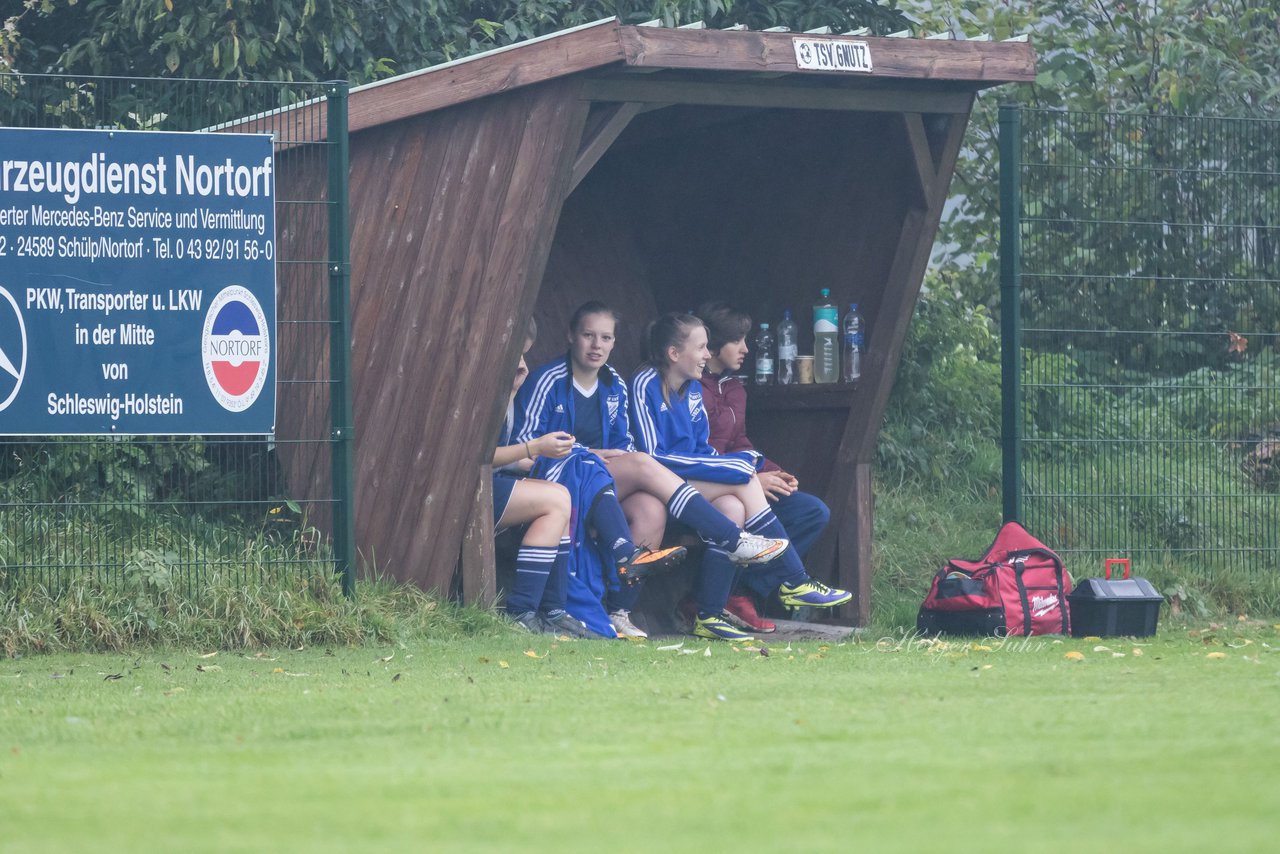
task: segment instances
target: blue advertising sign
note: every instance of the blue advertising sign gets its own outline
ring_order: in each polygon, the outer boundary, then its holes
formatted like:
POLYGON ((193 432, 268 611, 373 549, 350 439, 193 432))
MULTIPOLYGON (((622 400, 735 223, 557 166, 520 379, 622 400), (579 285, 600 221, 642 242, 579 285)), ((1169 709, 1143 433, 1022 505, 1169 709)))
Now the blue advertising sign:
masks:
POLYGON ((274 431, 276 322, 274 160, 270 135, 13 129, 0 127, 0 435, 195 435, 270 434, 274 431))

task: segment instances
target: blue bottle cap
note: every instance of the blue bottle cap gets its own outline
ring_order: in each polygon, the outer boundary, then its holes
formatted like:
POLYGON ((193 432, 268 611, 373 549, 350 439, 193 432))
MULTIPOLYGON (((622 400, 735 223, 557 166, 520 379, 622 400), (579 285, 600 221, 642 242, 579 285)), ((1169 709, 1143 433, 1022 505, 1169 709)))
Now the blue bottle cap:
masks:
POLYGON ((785 310, 784 311, 784 320, 790 320, 791 318, 791 312, 789 309, 785 310))

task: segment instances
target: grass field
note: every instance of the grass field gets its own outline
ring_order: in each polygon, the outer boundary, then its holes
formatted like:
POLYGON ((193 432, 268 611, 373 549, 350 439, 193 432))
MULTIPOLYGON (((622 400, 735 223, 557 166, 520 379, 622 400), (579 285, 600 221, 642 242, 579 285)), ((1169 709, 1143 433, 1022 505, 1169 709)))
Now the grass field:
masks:
POLYGON ((0 661, 0 851, 818 851, 1271 851, 1280 825, 1280 631, 1271 623, 1166 629, 1150 644, 1119 639, 926 644, 907 639, 827 645, 799 642, 747 650, 695 642, 562 642, 512 634, 400 646, 239 652, 204 650, 42 656, 0 661))

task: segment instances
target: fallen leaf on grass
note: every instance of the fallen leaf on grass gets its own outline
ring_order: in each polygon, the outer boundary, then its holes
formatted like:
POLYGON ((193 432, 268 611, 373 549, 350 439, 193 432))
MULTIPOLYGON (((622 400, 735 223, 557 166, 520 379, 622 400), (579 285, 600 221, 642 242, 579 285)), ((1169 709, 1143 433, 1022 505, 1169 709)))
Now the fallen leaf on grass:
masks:
POLYGON ((1144 651, 1142 649, 1134 647, 1131 652, 1133 656, 1140 657, 1144 655, 1144 651))
MULTIPOLYGON (((684 641, 678 643, 670 645, 660 646, 655 649, 658 651, 667 651, 678 650, 682 648, 684 644, 684 641)), ((1276 627, 1280 629, 1280 626, 1276 627)))
POLYGON ((1096 642, 1102 639, 1098 636, 1087 636, 1082 639, 1085 642, 1096 642))
POLYGON ((392 660, 395 656, 394 650, 390 655, 376 659, 379 661, 384 663, 392 660))
POLYGON ((770 655, 769 651, 767 647, 762 647, 759 651, 760 655, 764 657, 768 657, 770 655))
POLYGON ((1110 648, 1103 645, 1098 645, 1093 648, 1094 653, 1105 652, 1110 652, 1111 650, 1110 648))
POLYGON ((709 644, 705 649, 703 653, 704 657, 710 657, 712 654, 709 644))
POLYGON ((504 660, 499 660, 499 668, 506 669, 510 668, 508 662, 504 660))
POLYGON ((197 672, 219 672, 223 669, 218 665, 198 665, 196 667, 197 672))
POLYGON ((537 659, 541 657, 536 651, 532 650, 526 650, 523 654, 529 657, 537 659))
POLYGON ((992 647, 982 644, 973 643, 971 646, 971 650, 976 651, 982 651, 987 652, 992 651, 992 647))
POLYGON ((401 678, 402 673, 396 673, 392 678, 391 682, 398 682, 401 678))
POLYGON ((277 667, 273 669, 272 673, 283 673, 285 672, 283 668, 281 667, 277 667))
POLYGON ((119 673, 109 674, 104 675, 104 681, 114 681, 119 680, 123 678, 123 674, 119 673))
POLYGON ((1125 653, 1119 652, 1112 652, 1111 656, 1114 658, 1121 658, 1126 657, 1125 653))
POLYGON ((1064 654, 1064 658, 1073 661, 1082 661, 1086 658, 1083 653, 1078 651, 1073 650, 1064 654))
POLYGON ((1223 652, 1211 652, 1206 654, 1206 659, 1223 659, 1227 658, 1227 654, 1223 652))
POLYGON ((214 651, 209 653, 199 655, 198 657, 202 659, 206 659, 214 657, 218 655, 218 651, 214 651))

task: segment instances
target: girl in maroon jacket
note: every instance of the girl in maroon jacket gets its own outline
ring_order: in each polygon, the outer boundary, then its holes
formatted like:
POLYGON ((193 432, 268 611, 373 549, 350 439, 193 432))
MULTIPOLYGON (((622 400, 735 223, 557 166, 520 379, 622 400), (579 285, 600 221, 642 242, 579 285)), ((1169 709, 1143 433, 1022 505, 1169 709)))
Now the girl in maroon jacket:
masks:
MULTIPOLYGON (((750 316, 722 302, 707 302, 696 313, 708 330, 708 346, 711 356, 701 380, 703 404, 708 418, 709 444, 722 454, 755 449, 746 432, 746 389, 737 376, 749 351, 746 337, 753 324, 750 316)), ((829 509, 817 496, 798 490, 798 479, 767 458, 756 475, 799 556, 804 557, 827 525, 830 515, 829 509)), ((738 591, 729 601, 728 610, 756 631, 773 631, 773 624, 759 617, 751 597, 738 591)), ((752 589, 750 574, 743 574, 742 583, 751 594, 763 599, 770 591, 752 589)))

